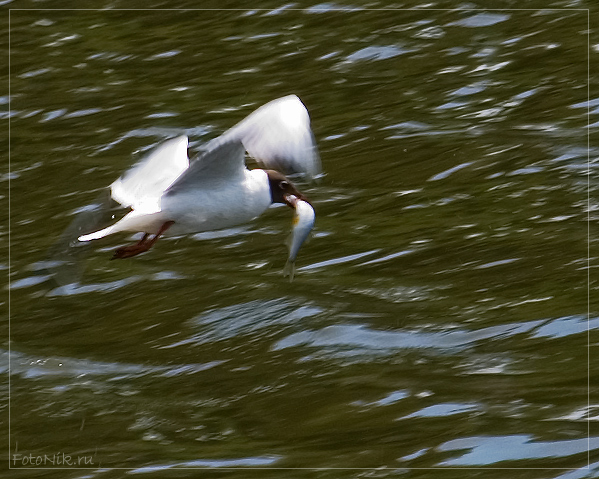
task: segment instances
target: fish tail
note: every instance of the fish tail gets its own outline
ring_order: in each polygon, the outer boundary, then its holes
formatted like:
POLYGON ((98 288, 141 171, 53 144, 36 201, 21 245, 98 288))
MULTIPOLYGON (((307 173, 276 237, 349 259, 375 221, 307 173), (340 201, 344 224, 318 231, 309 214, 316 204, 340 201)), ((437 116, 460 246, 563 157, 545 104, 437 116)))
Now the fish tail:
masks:
POLYGON ((285 265, 283 272, 284 277, 289 276, 290 278, 290 282, 292 282, 294 277, 295 269, 295 262, 293 261, 288 260, 285 265))

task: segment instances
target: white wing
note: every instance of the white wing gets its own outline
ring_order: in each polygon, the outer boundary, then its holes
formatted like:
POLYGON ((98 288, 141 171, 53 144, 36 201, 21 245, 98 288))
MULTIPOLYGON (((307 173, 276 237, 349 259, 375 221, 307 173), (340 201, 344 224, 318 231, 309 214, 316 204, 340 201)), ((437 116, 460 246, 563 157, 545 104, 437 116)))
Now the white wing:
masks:
POLYGON ((188 136, 181 136, 164 142, 151 152, 144 158, 111 184, 111 194, 113 198, 125 207, 131 206, 135 210, 149 213, 160 211, 160 199, 164 192, 189 166, 189 160, 187 154, 188 136))
POLYGON ((192 161, 190 167, 165 190, 164 196, 172 196, 181 192, 206 188, 225 183, 241 182, 244 178, 245 164, 245 150, 243 144, 238 140, 229 140, 223 141, 223 137, 219 137, 208 143, 208 149, 197 158, 192 161))
POLYGON ((249 154, 267 168, 275 169, 287 174, 302 173, 312 178, 321 172, 320 160, 314 137, 310 127, 310 119, 307 109, 296 95, 290 95, 272 101, 259 108, 221 136, 221 141, 232 139, 240 140, 249 154))

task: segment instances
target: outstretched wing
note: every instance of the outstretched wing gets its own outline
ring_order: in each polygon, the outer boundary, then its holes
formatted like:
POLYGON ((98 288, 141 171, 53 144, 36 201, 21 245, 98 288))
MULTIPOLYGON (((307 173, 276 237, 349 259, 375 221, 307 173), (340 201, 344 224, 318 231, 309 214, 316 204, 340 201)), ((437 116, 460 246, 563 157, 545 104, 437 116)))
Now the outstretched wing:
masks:
POLYGON ((310 127, 310 119, 307 109, 296 95, 288 95, 265 104, 229 130, 220 137, 223 141, 236 139, 242 142, 248 153, 266 168, 275 169, 286 174, 302 173, 312 179, 321 172, 320 160, 314 137, 310 127))
POLYGON ((188 139, 185 135, 165 141, 125 173, 121 177, 111 184, 111 194, 113 198, 125 207, 131 206, 133 209, 151 212, 160 210, 160 198, 166 189, 174 183, 189 166, 189 162, 187 154, 188 139))
POLYGON ((226 183, 241 181, 243 177, 245 168, 245 149, 242 143, 238 140, 231 139, 227 140, 220 136, 208 143, 207 148, 199 157, 193 160, 190 166, 165 192, 165 197, 188 190, 214 187, 226 183))

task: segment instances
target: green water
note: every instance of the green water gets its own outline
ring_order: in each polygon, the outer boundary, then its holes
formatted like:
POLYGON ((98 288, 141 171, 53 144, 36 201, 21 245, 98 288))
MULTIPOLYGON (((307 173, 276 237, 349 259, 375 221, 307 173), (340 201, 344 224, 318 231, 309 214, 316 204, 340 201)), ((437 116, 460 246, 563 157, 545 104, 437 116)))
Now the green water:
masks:
MULTIPOLYGON (((217 476, 254 477, 512 477, 565 479, 599 477, 596 388, 597 368, 591 354, 599 326, 596 275, 598 82, 588 77, 587 58, 597 64, 597 29, 588 29, 584 2, 550 4, 556 10, 450 11, 455 6, 436 2, 421 10, 368 10, 337 3, 315 5, 271 4, 267 10, 16 10, 15 2, 4 2, 4 12, 10 11, 10 96, 0 96, 1 118, 10 121, 10 167, 2 166, 2 267, 11 282, 3 301, 5 336, 2 369, 10 374, 10 419, 7 394, 3 396, 3 424, 10 450, 11 477, 217 476), (145 151, 172 135, 188 133, 194 148, 223 132, 263 103, 294 92, 310 111, 325 175, 318 185, 299 184, 316 208, 315 237, 300 250, 293 284, 282 277, 292 212, 275 207, 253 223, 223 232, 160 240, 149 253, 124 261, 109 261, 114 249, 134 240, 126 234, 99 240, 79 259, 80 273, 54 277, 49 251, 74 218, 145 151), (46 456, 44 469, 31 470, 31 461, 46 456), (62 453, 72 461, 65 466, 49 461, 62 453), (70 469, 78 459, 87 470, 70 469)), ((176 5, 149 4, 147 8, 198 7, 181 1, 176 5)), ((24 8, 50 8, 50 2, 23 2, 24 8)))

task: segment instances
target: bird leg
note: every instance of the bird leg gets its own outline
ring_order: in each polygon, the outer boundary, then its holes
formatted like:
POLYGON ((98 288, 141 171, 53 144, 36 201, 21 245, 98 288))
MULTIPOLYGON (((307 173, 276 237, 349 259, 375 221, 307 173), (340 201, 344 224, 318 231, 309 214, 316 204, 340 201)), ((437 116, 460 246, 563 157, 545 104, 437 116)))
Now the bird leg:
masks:
POLYGON ((158 239, 168 228, 174 224, 174 221, 166 221, 161 227, 157 233, 153 237, 149 239, 149 234, 145 233, 141 240, 135 244, 118 248, 111 259, 123 259, 135 256, 141 253, 148 251, 158 239))

